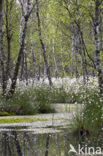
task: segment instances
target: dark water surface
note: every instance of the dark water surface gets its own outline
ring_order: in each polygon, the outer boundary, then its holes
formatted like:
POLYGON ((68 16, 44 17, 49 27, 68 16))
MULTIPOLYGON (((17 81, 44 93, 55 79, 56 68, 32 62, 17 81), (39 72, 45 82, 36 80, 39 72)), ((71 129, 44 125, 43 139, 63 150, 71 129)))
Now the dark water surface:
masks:
MULTIPOLYGON (((70 145, 74 145, 73 146, 77 152, 78 152, 78 147, 79 143, 83 147, 83 152, 85 152, 85 147, 101 147, 102 150, 103 148, 103 132, 101 133, 96 134, 96 137, 95 135, 90 133, 90 136, 80 136, 80 132, 76 133, 78 134, 72 133, 71 127, 73 117, 73 113, 69 112, 70 113, 60 113, 45 115, 37 115, 37 118, 44 119, 49 119, 46 121, 39 121, 32 123, 25 123, 27 124, 22 123, 16 124, 1 124, 0 127, 0 156, 74 156, 78 156, 78 153, 77 154, 73 153, 69 153, 70 147, 70 145)), ((32 116, 29 118, 36 118, 36 116, 32 116)), ((83 154, 79 154, 79 156, 83 156, 83 154)), ((11 118, 15 118, 13 117, 8 117, 11 118)), ((100 155, 103 156, 103 154, 100 155)), ((74 112, 74 107, 73 110, 74 112)), ((18 117, 21 118, 23 117, 18 117)))
MULTIPOLYGON (((2 129, 0 135, 0 156, 66 156, 70 155, 68 153, 69 149, 69 145, 72 140, 72 136, 69 134, 67 130, 63 130, 62 128, 61 132, 50 133, 46 133, 40 134, 41 133, 36 134, 35 131, 36 130, 28 131, 24 130, 23 132, 22 128, 20 131, 16 129, 9 129, 11 130, 6 129, 2 129)), ((39 133, 39 130, 38 131, 39 133)))
MULTIPOLYGON (((92 136, 92 137, 88 139, 87 137, 81 139, 81 137, 73 135, 74 134, 69 131, 70 127, 68 126, 65 128, 60 128, 62 127, 57 128, 55 127, 54 129, 50 127, 49 127, 46 129, 44 127, 44 130, 42 129, 26 129, 26 127, 13 128, 13 126, 11 130, 10 127, 8 127, 0 129, 0 156, 72 156, 79 155, 74 153, 69 153, 70 147, 70 145, 73 145, 77 152, 78 147, 78 143, 79 145, 80 143, 81 147, 84 147, 83 151, 85 152, 85 147, 96 147, 100 146, 101 148, 103 147, 103 143, 102 140, 103 140, 102 136, 98 137, 100 140, 92 136), (45 131, 45 130, 47 130, 47 132, 45 131)), ((84 155, 82 154, 80 154, 80 156, 84 155)), ((103 154, 100 155, 103 156, 103 154)))

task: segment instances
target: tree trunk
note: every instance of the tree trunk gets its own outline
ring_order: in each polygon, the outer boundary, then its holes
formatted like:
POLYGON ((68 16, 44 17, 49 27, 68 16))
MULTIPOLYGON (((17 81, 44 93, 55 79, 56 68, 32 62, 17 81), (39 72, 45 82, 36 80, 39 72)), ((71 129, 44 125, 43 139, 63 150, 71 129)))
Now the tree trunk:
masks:
POLYGON ((25 38, 27 26, 27 22, 26 19, 24 24, 22 37, 21 44, 18 56, 15 68, 14 73, 13 80, 12 78, 12 83, 10 87, 9 94, 9 96, 12 96, 14 94, 16 85, 17 78, 20 66, 21 62, 21 60, 23 53, 25 42, 25 38))
POLYGON ((95 44, 95 48, 96 62, 96 67, 98 75, 98 79, 99 85, 100 93, 103 93, 103 72, 101 68, 100 53, 100 47, 99 34, 99 30, 100 22, 99 24, 100 14, 100 10, 99 6, 100 8, 100 4, 99 0, 95 0, 95 15, 94 26, 94 30, 95 44))
POLYGON ((12 134, 14 138, 14 141, 18 155, 18 156, 22 156, 22 153, 19 141, 17 135, 16 131, 12 131, 12 134))
MULTIPOLYGON (((19 52, 17 60, 14 71, 14 75, 13 76, 12 81, 9 92, 8 93, 7 98, 13 97, 11 96, 13 95, 15 91, 17 78, 19 71, 20 66, 23 53, 25 45, 25 40, 27 27, 27 23, 31 13, 32 9, 31 7, 30 9, 30 4, 31 6, 30 1, 31 0, 28 0, 27 3, 27 12, 24 16, 24 21, 22 33, 22 38, 21 39, 19 52)), ((24 11, 22 7, 22 13, 24 11)), ((21 4, 22 6, 24 5, 22 4, 21 4)))
POLYGON ((2 30, 3 24, 3 1, 1 0, 0 3, 0 59, 2 74, 2 88, 3 96, 6 92, 6 86, 5 79, 6 81, 5 76, 4 64, 4 60, 3 47, 3 34, 2 30))
MULTIPOLYGON (((87 79, 88 82, 88 74, 87 65, 86 52, 87 50, 87 54, 88 56, 88 52, 85 45, 83 37, 83 33, 81 29, 80 24, 78 24, 78 30, 79 44, 79 48, 82 61, 83 65, 83 71, 84 69, 83 73, 84 72, 83 76, 84 74, 84 84, 87 79)), ((92 59, 93 64, 94 62, 94 60, 92 59)), ((90 59, 90 56, 89 57, 90 59)))
POLYGON ((24 52, 23 50, 24 54, 24 76, 26 80, 26 85, 28 85, 28 77, 27 64, 27 60, 26 47, 26 39, 25 41, 24 52))
MULTIPOLYGON (((9 19, 8 14, 9 14, 8 9, 8 4, 9 6, 8 0, 6 0, 6 31, 7 45, 7 61, 6 74, 6 84, 7 82, 7 81, 10 76, 10 66, 11 52, 11 44, 12 34, 10 32, 9 23, 8 19, 9 21, 8 17, 9 19)), ((12 4, 11 3, 11 5, 12 5, 12 4)))
MULTIPOLYGON (((19 35, 19 42, 20 46, 22 42, 22 36, 24 23, 25 20, 24 15, 24 10, 25 2, 24 4, 24 5, 23 5, 21 0, 19 1, 22 9, 21 10, 21 18, 20 22, 19 35)), ((24 52, 22 55, 21 62, 21 66, 20 79, 22 82, 24 75, 24 52)))
POLYGON ((63 52, 62 39, 62 31, 61 33, 60 45, 61 47, 61 62, 63 74, 63 78, 65 75, 65 71, 63 58, 63 52))
POLYGON ((45 156, 48 156, 49 154, 49 150, 50 138, 50 134, 47 134, 46 145, 46 147, 45 156))
POLYGON ((80 77, 79 76, 78 67, 78 49, 76 44, 75 49, 75 68, 76 78, 80 77))
MULTIPOLYGON (((33 69, 33 78, 37 77, 36 76, 36 61, 34 51, 34 45, 32 38, 31 40, 31 51, 32 55, 33 69)), ((32 27, 31 28, 31 39, 33 36, 33 32, 32 27)), ((33 19, 31 15, 31 17, 31 26, 32 26, 32 21, 33 19)))
POLYGON ((102 14, 100 17, 100 50, 102 50, 103 52, 103 38, 102 40, 103 36, 103 18, 102 20, 103 16, 102 14))
POLYGON ((21 82, 23 80, 24 70, 24 53, 23 53, 21 61, 21 66, 20 77, 21 82))
POLYGON ((26 146, 26 132, 24 132, 23 139, 23 145, 22 156, 25 156, 26 146))
MULTIPOLYGON (((78 43, 77 43, 77 32, 76 32, 76 28, 74 28, 74 26, 72 26, 72 55, 73 55, 74 52, 74 55, 75 55, 75 73, 76 73, 76 78, 78 78, 79 77, 79 72, 78 72, 78 43)), ((73 66, 73 58, 72 58, 72 66, 73 66)), ((73 56, 72 56, 73 57, 73 56)), ((73 68, 73 67, 72 68, 73 68)))
POLYGON ((3 156, 6 156, 7 154, 7 135, 4 131, 3 136, 3 156))
MULTIPOLYGON (((73 71, 74 67, 74 60, 73 62, 74 58, 74 51, 75 47, 74 42, 74 35, 72 31, 72 55, 71 53, 72 57, 71 55, 72 59, 71 62, 72 60, 71 65, 71 71, 72 77, 74 74, 74 69, 73 71)), ((76 71, 76 73, 77 73, 77 72, 76 71)), ((77 76, 76 75, 76 77, 77 77, 77 76)))
POLYGON ((86 82, 86 73, 87 75, 86 70, 86 65, 84 59, 83 50, 82 49, 82 45, 80 37, 80 34, 78 30, 77 34, 78 38, 77 45, 78 43, 78 51, 81 57, 81 61, 82 69, 83 81, 85 85, 86 82))
POLYGON ((36 61, 34 53, 34 47, 32 39, 31 41, 31 49, 32 55, 33 67, 33 71, 34 75, 33 73, 33 78, 37 77, 36 76, 36 61))
POLYGON ((58 67, 56 58, 55 53, 55 40, 53 38, 52 42, 53 46, 53 51, 52 49, 54 61, 55 67, 55 77, 58 78, 58 67))
MULTIPOLYGON (((46 53, 47 51, 47 19, 46 15, 44 16, 45 20, 44 24, 45 30, 44 29, 45 33, 45 43, 44 41, 45 49, 46 53)), ((46 76, 46 66, 44 62, 44 80, 46 76)), ((45 0, 45 8, 47 8, 47 1, 45 0)), ((49 60, 48 62, 48 68, 49 66, 49 60)), ((48 56, 47 59, 48 61, 48 56)))
POLYGON ((47 60, 45 47, 42 39, 41 32, 41 27, 40 22, 39 11, 38 0, 36 0, 36 4, 37 10, 36 12, 37 16, 38 24, 39 38, 42 48, 43 52, 43 56, 46 69, 46 72, 49 82, 50 87, 52 84, 51 76, 50 75, 50 71, 47 60))
POLYGON ((38 80, 40 80, 41 76, 41 54, 40 54, 38 67, 38 80))

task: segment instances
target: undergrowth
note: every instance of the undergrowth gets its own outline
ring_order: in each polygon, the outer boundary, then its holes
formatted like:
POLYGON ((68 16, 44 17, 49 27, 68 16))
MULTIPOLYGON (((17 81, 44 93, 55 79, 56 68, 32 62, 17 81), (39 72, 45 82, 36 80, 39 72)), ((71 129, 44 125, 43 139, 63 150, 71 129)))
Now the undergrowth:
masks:
POLYGON ((56 111, 52 108, 51 107, 51 101, 49 93, 50 95, 50 87, 44 86, 41 87, 37 88, 31 88, 23 90, 16 90, 16 91, 12 98, 8 99, 8 100, 3 97, 0 97, 1 101, 0 102, 0 113, 2 116, 6 114, 7 116, 7 114, 12 115, 12 114, 19 115, 31 115, 39 113, 50 113, 56 111))
POLYGON ((83 101, 84 105, 84 107, 82 111, 75 116, 73 124, 73 128, 75 132, 80 132, 81 130, 81 129, 85 131, 87 131, 91 134, 97 134, 100 130, 101 132, 101 130, 103 126, 103 98, 98 91, 93 91, 93 89, 90 93, 89 91, 87 95, 86 93, 86 96, 83 101))

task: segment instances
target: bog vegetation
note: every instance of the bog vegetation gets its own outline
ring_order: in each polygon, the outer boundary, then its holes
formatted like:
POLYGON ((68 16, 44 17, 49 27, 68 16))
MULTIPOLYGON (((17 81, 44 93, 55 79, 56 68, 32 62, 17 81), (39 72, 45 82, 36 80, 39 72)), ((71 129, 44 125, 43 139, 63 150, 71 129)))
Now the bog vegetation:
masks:
POLYGON ((81 129, 81 127, 85 129, 95 130, 96 131, 102 127, 103 121, 103 82, 103 6, 103 1, 101 0, 51 0, 4 0, 6 1, 1 0, 0 3, 0 115, 12 115, 14 114, 19 115, 54 112, 55 110, 51 107, 51 103, 68 103, 83 104, 84 106, 82 112, 76 117, 75 122, 76 128, 81 129))

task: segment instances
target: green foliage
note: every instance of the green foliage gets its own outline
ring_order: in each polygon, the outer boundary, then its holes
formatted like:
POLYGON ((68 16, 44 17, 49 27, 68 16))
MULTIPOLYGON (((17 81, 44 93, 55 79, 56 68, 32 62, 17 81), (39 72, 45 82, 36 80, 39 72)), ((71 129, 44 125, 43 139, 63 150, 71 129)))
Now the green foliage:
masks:
POLYGON ((0 109, 1 107, 2 112, 14 113, 17 115, 28 115, 26 114, 30 115, 38 113, 47 113, 54 112, 54 108, 53 110, 50 105, 51 101, 50 103, 49 87, 48 89, 45 85, 44 88, 39 88, 35 89, 31 88, 28 89, 23 91, 19 90, 17 90, 11 99, 6 100, 5 98, 1 98, 0 105, 0 109))
POLYGON ((11 113, 11 114, 7 112, 2 112, 1 111, 0 116, 8 116, 15 115, 15 113, 11 113))
MULTIPOLYGON (((77 103, 80 104, 86 104, 90 99, 88 98, 91 98, 91 88, 86 87, 85 85, 80 85, 78 89, 76 87, 70 86, 70 87, 67 91, 65 87, 66 86, 62 86, 57 88, 58 87, 53 87, 51 90, 51 96, 52 96, 51 98, 53 103, 70 103, 74 104, 72 103, 77 104, 77 103)), ((96 91, 93 91, 93 95, 94 93, 96 91)), ((92 98, 91 101, 93 98, 92 96, 92 98)))
POLYGON ((45 85, 41 86, 43 87, 39 87, 35 89, 32 89, 35 91, 33 91, 35 94, 35 100, 34 100, 36 105, 38 109, 37 108, 38 112, 43 113, 49 113, 55 111, 51 109, 50 110, 51 98, 52 98, 50 94, 51 94, 51 88, 49 86, 45 85))
MULTIPOLYGON (((94 54, 95 48, 92 24, 91 17, 95 15, 95 2, 90 2, 89 0, 85 1, 81 0, 77 2, 74 0, 65 1, 59 0, 48 0, 46 1, 44 0, 39 2, 39 11, 41 23, 42 38, 46 49, 47 60, 48 60, 51 73, 51 76, 55 76, 55 67, 53 49, 53 38, 55 42, 54 48, 55 46, 55 58, 57 63, 58 69, 58 75, 62 77, 62 76, 66 75, 67 76, 71 76, 71 70, 72 70, 74 76, 75 74, 75 65, 76 67, 75 60, 75 46, 73 46, 73 39, 72 41, 73 35, 73 27, 74 27, 76 31, 78 24, 83 34, 83 38, 85 42, 86 48, 87 49, 90 56, 94 58, 94 54), (63 72, 63 65, 65 69, 65 75, 63 72), (90 12, 93 12, 91 16, 90 17, 90 12), (61 58, 61 50, 63 55, 61 58), (68 11, 69 8, 69 13, 68 11), (73 66, 72 68, 70 67, 73 66)), ((38 24, 36 16, 36 13, 35 8, 32 12, 28 22, 26 36, 25 41, 26 39, 25 53, 26 51, 27 71, 28 77, 32 75, 34 71, 34 67, 32 59, 31 46, 31 39, 33 43, 33 44, 36 63, 36 71, 35 75, 37 76, 39 73, 39 68, 40 70, 40 75, 44 75, 44 60, 42 54, 42 50, 39 39, 38 30, 38 24)), ((19 39, 19 35, 21 16, 21 11, 20 4, 15 1, 9 0, 8 7, 8 15, 7 13, 8 20, 8 24, 10 36, 12 36, 10 44, 11 46, 10 57, 10 77, 12 77, 14 68, 19 50, 20 46, 19 39)), ((6 1, 4 2, 4 6, 3 13, 4 13, 3 18, 4 23, 3 28, 3 41, 4 41, 3 45, 5 60, 4 58, 5 69, 6 67, 8 51, 6 26, 6 1)), ((79 52, 78 53, 77 57, 78 63, 78 69, 79 75, 82 75, 82 71, 81 58, 79 52)), ((86 55, 88 74, 93 69, 90 60, 87 55, 87 52, 85 55, 86 55)), ((101 56, 101 60, 103 60, 102 54, 101 56)), ((26 69, 25 67, 24 72, 24 74, 26 69)), ((82 47, 82 52, 84 51, 82 47)), ((99 7, 102 8, 102 5, 99 7)))
POLYGON ((67 94, 63 86, 59 88, 53 87, 55 88, 52 88, 51 96, 52 102, 53 103, 66 103, 67 102, 66 99, 68 95, 67 94))
POLYGON ((99 131, 97 130, 100 130, 103 125, 103 99, 99 93, 98 92, 94 92, 93 89, 91 92, 87 92, 86 98, 84 98, 84 102, 85 104, 83 110, 78 114, 77 115, 74 120, 74 130, 79 131, 83 128, 83 129, 88 130, 93 133, 95 134, 99 131))

